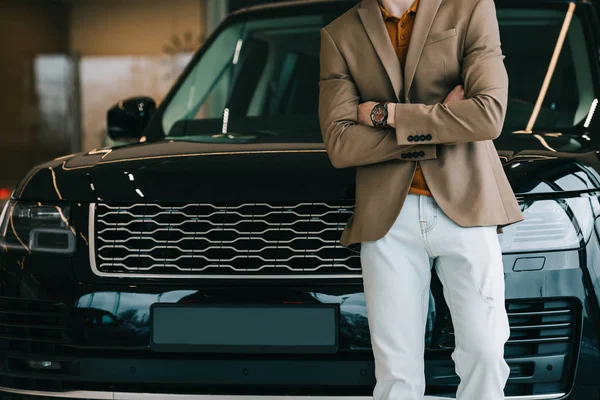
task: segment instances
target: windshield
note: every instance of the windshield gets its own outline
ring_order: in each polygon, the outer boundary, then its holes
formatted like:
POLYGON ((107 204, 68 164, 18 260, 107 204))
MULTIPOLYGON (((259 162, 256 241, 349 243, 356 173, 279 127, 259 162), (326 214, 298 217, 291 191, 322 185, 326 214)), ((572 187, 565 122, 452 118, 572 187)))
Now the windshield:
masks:
MULTIPOLYGON (((336 16, 330 15, 309 15, 255 20, 234 24, 223 30, 199 60, 178 90, 163 114, 162 127, 168 139, 226 143, 259 142, 322 143, 317 112, 319 67, 320 29, 336 16)), ((550 63, 566 13, 566 5, 550 9, 502 8, 497 10, 505 63, 510 78, 508 107, 504 131, 511 132, 525 129, 531 116, 550 63)), ((595 100, 590 63, 583 26, 576 12, 571 22, 547 92, 533 129, 554 131, 573 127, 584 122, 595 100)))

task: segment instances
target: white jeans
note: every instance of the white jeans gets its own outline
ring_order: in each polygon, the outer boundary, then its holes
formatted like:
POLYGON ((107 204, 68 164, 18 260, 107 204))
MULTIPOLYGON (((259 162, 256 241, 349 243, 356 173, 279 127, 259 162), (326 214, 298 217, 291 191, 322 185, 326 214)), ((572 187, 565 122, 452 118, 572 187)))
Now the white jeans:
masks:
POLYGON ((450 311, 454 329, 456 347, 452 355, 460 382, 457 392, 457 400, 504 400, 503 390, 509 374, 509 368, 504 359, 504 346, 510 334, 507 314, 504 305, 504 280, 502 258, 496 226, 467 228, 461 227, 448 218, 431 197, 409 194, 399 216, 386 236, 377 241, 363 243, 361 248, 364 288, 375 363, 376 384, 373 395, 375 400, 422 400, 425 392, 424 358, 425 330, 428 308, 431 271, 434 258, 437 272, 444 287, 444 296, 450 311))

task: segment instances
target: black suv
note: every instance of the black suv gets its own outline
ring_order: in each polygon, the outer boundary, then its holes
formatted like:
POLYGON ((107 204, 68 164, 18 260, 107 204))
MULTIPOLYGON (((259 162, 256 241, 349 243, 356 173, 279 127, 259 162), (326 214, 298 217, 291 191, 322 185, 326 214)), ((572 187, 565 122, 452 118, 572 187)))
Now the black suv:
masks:
MULTIPOLYGON (((374 384, 374 368, 361 277, 359 248, 339 245, 340 232, 353 211, 354 169, 334 170, 323 147, 317 118, 320 29, 357 2, 316 0, 256 7, 231 14, 198 52, 161 105, 142 97, 122 101, 107 113, 110 137, 127 143, 62 157, 35 167, 18 186, 0 218, 0 387, 2 399, 25 396, 107 399, 223 399, 252 395, 262 398, 369 398, 374 384)), ((599 100, 599 25, 591 3, 562 1, 496 1, 502 39, 511 84, 505 129, 495 144, 526 218, 500 234, 504 254, 507 306, 512 332, 504 353, 512 371, 505 392, 510 399, 600 399, 599 363, 600 217, 600 120, 594 113, 599 100), (562 47, 557 45, 563 25, 569 31, 562 47), (553 53, 561 50, 555 68, 548 70, 553 53), (551 83, 540 96, 544 81, 551 83), (533 130, 524 129, 535 119, 533 130)), ((458 381, 450 355, 454 346, 453 327, 438 279, 433 279, 426 339, 427 400, 453 397, 458 381)))

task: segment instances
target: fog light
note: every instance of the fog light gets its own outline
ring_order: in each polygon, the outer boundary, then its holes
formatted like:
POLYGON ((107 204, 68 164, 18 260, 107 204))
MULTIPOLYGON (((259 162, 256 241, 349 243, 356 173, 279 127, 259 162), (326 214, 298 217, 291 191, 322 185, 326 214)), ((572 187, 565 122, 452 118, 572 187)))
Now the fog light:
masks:
POLYGON ((42 370, 60 370, 61 368, 61 364, 57 362, 50 361, 28 360, 26 363, 27 367, 31 369, 42 370))

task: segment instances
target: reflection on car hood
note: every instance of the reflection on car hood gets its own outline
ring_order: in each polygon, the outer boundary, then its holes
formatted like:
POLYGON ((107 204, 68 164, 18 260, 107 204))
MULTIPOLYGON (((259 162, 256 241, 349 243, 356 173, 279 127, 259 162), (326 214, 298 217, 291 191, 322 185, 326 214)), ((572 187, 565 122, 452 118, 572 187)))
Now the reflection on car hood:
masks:
POLYGON ((333 201, 353 197, 354 172, 350 170, 340 171, 332 168, 323 145, 317 144, 239 145, 219 145, 175 141, 123 146, 118 148, 98 150, 46 163, 27 177, 17 191, 21 198, 40 200, 100 201, 111 202, 178 202, 195 201, 232 202, 247 201, 333 201))
MULTIPOLYGON (((162 141, 102 149, 55 159, 34 169, 15 191, 19 198, 40 201, 62 200, 88 202, 96 201, 115 202, 187 202, 194 201, 229 202, 288 202, 353 200, 355 169, 337 170, 333 168, 322 144, 232 144, 228 145, 173 141, 162 141)), ((566 142, 565 138, 547 137, 544 144, 533 135, 508 138, 504 135, 496 144, 507 175, 516 194, 521 195, 544 192, 593 190, 600 187, 598 152, 579 146, 579 153, 554 151, 547 147, 566 142)))
POLYGON ((527 195, 562 192, 584 192, 600 188, 600 166, 597 140, 593 137, 553 133, 536 132, 526 134, 504 133, 494 142, 501 160, 506 174, 516 195, 527 195))

